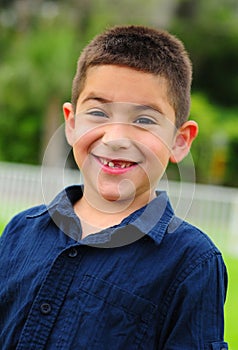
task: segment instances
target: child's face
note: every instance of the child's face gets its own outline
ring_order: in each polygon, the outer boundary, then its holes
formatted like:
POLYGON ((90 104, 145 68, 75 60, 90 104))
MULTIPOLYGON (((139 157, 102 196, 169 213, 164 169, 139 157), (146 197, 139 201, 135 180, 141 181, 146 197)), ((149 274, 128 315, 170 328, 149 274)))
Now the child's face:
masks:
POLYGON ((84 87, 79 97, 75 116, 71 103, 64 104, 64 111, 66 123, 66 133, 68 141, 73 147, 74 156, 78 166, 82 172, 84 177, 85 193, 90 193, 92 198, 95 195, 110 201, 129 200, 141 199, 143 204, 143 198, 152 199, 159 180, 163 174, 170 158, 174 161, 182 159, 176 152, 173 157, 171 151, 176 149, 176 144, 181 148, 183 141, 179 132, 175 128, 175 112, 168 101, 166 80, 164 78, 125 67, 111 65, 95 66, 89 69, 84 87))

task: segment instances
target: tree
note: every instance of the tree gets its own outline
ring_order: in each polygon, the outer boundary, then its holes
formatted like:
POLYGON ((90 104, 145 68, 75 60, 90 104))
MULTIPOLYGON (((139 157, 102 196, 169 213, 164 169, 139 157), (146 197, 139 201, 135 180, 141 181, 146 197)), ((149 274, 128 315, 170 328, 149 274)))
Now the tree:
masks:
POLYGON ((194 65, 194 81, 193 88, 197 91, 204 91, 214 103, 224 106, 237 106, 238 102, 237 98, 238 94, 238 31, 237 20, 238 8, 237 1, 229 0, 219 0, 219 2, 212 0, 203 0, 199 1, 189 0, 178 2, 177 12, 171 28, 179 36, 183 39, 190 54, 194 65))

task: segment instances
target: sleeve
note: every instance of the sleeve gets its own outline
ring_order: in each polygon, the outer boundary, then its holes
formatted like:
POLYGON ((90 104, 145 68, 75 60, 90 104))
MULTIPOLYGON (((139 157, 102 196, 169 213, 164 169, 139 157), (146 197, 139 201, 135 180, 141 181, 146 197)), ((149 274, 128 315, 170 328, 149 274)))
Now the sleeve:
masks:
POLYGON ((190 267, 190 272, 178 283, 174 294, 170 301, 170 304, 164 325, 163 342, 163 350, 225 350, 229 348, 223 338, 224 334, 224 305, 226 297, 227 285, 227 273, 221 254, 214 254, 205 260, 199 262, 190 267))
POLYGON ((0 237, 0 257, 4 254, 7 243, 8 238, 10 234, 9 231, 10 233, 11 229, 13 220, 13 218, 5 227, 0 237))
MULTIPOLYGON (((34 228, 31 221, 26 225, 26 213, 22 212, 13 217, 6 227, 0 239, 0 349, 16 349, 20 333, 25 322, 26 316, 31 305, 31 296, 33 289, 35 279, 39 272, 33 268, 34 264, 30 263, 35 260, 30 258, 35 253, 32 250, 29 255, 27 253, 30 249, 30 245, 28 241, 34 228)), ((32 236, 31 241, 33 241, 35 236, 32 236)), ((36 249, 38 249, 37 242, 36 243, 36 249)))
POLYGON ((16 314, 16 310, 14 308, 15 294, 17 289, 16 285, 12 286, 10 282, 12 278, 12 258, 14 243, 14 236, 12 233, 12 226, 14 226, 12 220, 6 227, 3 232, 0 238, 0 349, 10 349, 10 345, 5 345, 11 343, 11 339, 9 342, 10 335, 14 326, 14 315, 16 314), (14 309, 14 312, 10 311, 14 309))
POLYGON ((11 219, 5 227, 0 237, 0 257, 3 257, 1 256, 6 255, 6 248, 7 250, 13 245, 15 245, 16 237, 17 236, 18 236, 22 228, 21 225, 22 217, 22 213, 18 214, 11 219))

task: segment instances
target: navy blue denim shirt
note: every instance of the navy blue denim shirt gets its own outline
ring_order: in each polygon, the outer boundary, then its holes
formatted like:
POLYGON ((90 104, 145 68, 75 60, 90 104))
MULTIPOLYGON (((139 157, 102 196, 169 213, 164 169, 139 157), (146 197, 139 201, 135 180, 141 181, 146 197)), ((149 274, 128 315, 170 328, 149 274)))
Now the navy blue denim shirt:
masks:
POLYGON ((223 309, 227 285, 227 275, 221 254, 208 237, 198 229, 174 216, 166 193, 162 192, 147 206, 130 215, 118 225, 89 236, 82 240, 80 222, 74 212, 72 204, 82 196, 82 187, 74 186, 59 194, 48 207, 44 205, 27 210, 13 218, 6 228, 0 242, 0 349, 35 350, 45 349, 84 350, 96 349, 105 350, 132 350, 137 349, 156 350, 216 350, 229 349, 223 339, 223 309))

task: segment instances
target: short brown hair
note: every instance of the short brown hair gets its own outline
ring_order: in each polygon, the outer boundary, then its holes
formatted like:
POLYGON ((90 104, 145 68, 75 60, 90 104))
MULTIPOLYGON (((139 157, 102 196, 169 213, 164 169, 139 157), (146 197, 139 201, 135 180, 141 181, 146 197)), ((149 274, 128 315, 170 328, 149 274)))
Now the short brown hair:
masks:
POLYGON ((87 70, 93 66, 114 64, 112 65, 126 66, 144 72, 162 76, 167 79, 168 87, 168 99, 175 111, 176 117, 176 127, 180 126, 188 119, 190 108, 190 95, 192 76, 192 65, 187 53, 182 42, 174 36, 166 31, 142 26, 132 26, 119 26, 113 27, 98 35, 86 46, 79 58, 77 67, 77 71, 73 81, 72 92, 72 103, 75 110, 76 108, 77 100, 84 86, 86 78, 87 70))

